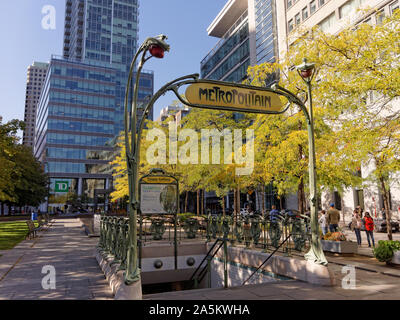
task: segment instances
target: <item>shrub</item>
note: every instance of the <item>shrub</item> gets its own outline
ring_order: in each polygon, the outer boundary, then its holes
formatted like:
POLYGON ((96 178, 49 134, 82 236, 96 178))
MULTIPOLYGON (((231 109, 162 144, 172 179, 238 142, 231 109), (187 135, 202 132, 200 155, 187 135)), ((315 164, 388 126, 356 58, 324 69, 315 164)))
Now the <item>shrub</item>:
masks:
POLYGON ((394 252, 400 250, 400 242, 398 241, 384 240, 380 240, 379 242, 378 240, 378 245, 373 251, 376 258, 378 260, 381 262, 386 262, 390 261, 393 257, 394 252))

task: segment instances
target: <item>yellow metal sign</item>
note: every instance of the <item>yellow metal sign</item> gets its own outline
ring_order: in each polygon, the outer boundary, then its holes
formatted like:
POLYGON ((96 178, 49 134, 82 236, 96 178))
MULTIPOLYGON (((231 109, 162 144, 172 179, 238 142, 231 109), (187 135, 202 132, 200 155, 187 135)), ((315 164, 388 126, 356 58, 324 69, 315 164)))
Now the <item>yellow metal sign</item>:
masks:
POLYGON ((282 103, 278 94, 258 89, 238 87, 238 86, 221 85, 210 83, 194 83, 187 88, 185 95, 189 103, 199 105, 231 108, 237 110, 255 112, 270 112, 282 111, 282 103))
POLYGON ((174 178, 170 177, 152 176, 147 176, 149 177, 145 177, 142 179, 142 183, 157 184, 171 184, 176 183, 176 180, 174 178))

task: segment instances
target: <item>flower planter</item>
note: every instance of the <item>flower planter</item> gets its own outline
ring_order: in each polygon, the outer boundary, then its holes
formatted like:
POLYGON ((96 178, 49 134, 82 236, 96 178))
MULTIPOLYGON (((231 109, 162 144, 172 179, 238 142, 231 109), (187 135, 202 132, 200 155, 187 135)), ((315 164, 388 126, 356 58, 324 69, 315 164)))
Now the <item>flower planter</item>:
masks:
POLYGON ((391 261, 390 262, 391 264, 400 265, 400 251, 395 251, 393 255, 393 257, 391 261))
POLYGON ((358 249, 358 246, 356 242, 344 241, 339 241, 321 240, 322 246, 323 251, 326 251, 336 253, 357 253, 358 249))

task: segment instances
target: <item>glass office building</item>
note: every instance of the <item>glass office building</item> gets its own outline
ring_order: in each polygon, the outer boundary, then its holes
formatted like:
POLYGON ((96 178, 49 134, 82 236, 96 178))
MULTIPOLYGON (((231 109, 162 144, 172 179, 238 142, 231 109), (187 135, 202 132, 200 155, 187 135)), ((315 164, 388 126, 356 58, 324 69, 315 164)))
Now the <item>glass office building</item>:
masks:
POLYGON ((94 190, 88 190, 89 181, 96 180, 96 188, 105 189, 110 186, 111 178, 110 172, 106 173, 98 173, 95 166, 104 165, 109 162, 100 158, 101 153, 114 150, 112 145, 107 146, 108 142, 114 138, 114 116, 116 77, 116 69, 69 61, 54 55, 50 62, 49 70, 42 91, 37 113, 35 145, 35 155, 45 166, 45 170, 49 173, 51 180, 50 192, 51 190, 50 205, 61 206, 65 203, 66 191, 73 191, 80 195, 85 194, 90 200, 94 190), (58 190, 56 185, 61 182, 69 184, 67 190, 58 190))
POLYGON ((276 11, 275 7, 274 0, 259 0, 255 2, 255 14, 256 36, 256 58, 257 64, 260 64, 266 62, 272 63, 275 62, 277 55, 276 45, 277 41, 276 18, 276 11))
POLYGON ((219 42, 216 45, 206 56, 201 63, 201 74, 202 78, 232 82, 241 82, 246 78, 248 66, 268 62, 275 62, 277 55, 276 9, 274 0, 229 0, 208 28, 208 35, 220 38, 219 42))
MULTIPOLYGON (((64 58, 71 60, 104 66, 111 66, 116 69, 115 108, 114 118, 115 122, 114 132, 117 136, 123 129, 123 114, 126 83, 131 61, 138 48, 138 11, 139 5, 138 0, 67 0, 64 39, 64 58)), ((154 77, 152 71, 143 71, 139 86, 139 103, 144 102, 147 97, 153 95, 154 77)), ((149 114, 149 119, 153 120, 153 109, 149 114)), ((141 109, 138 114, 141 116, 141 109)))
MULTIPOLYGON (((138 9, 139 5, 137 0, 66 0, 63 57, 53 56, 39 102, 35 127, 35 155, 43 164, 50 177, 50 192, 49 205, 55 207, 64 207, 68 195, 72 192, 85 199, 91 206, 95 201, 95 193, 112 188, 112 167, 108 164, 114 154, 116 138, 124 128, 123 120, 125 89, 131 61, 138 48, 138 9)), ((139 81, 139 105, 153 94, 154 76, 152 71, 144 71, 139 81)), ((152 110, 148 118, 153 119, 152 110)))
POLYGON ((247 69, 250 64, 250 49, 249 36, 248 13, 246 9, 242 14, 228 30, 216 45, 201 62, 201 74, 202 78, 232 82, 240 82, 245 78, 247 69))

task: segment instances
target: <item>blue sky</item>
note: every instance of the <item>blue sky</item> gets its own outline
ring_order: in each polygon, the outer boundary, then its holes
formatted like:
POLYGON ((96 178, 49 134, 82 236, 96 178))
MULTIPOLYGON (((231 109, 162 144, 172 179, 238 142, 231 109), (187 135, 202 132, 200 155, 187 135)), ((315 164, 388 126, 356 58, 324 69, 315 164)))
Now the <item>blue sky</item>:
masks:
MULTIPOLYGON (((3 123, 12 119, 24 119, 24 113, 27 67, 34 61, 49 61, 51 54, 62 55, 65 0, 0 0, 0 38, 2 43, 0 53, 0 59, 2 63, 0 75, 0 114, 3 118, 3 123), (41 23, 43 16, 41 12, 44 5, 53 5, 56 9, 56 30, 44 30, 41 23)), ((209 25, 226 2, 225 0, 140 0, 140 20, 139 43, 149 36, 155 36, 162 33, 167 35, 171 50, 163 60, 155 59, 150 60, 144 67, 155 71, 155 91, 168 81, 183 75, 199 72, 201 60, 216 43, 218 39, 208 36, 206 30, 209 25)), ((166 94, 156 105, 154 116, 157 118, 161 108, 168 105, 175 97, 171 94, 166 94)))

